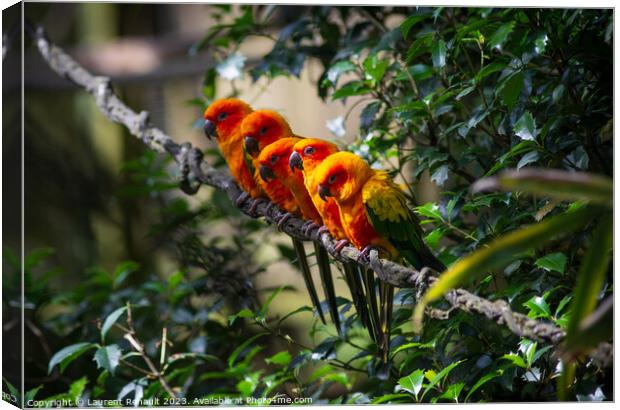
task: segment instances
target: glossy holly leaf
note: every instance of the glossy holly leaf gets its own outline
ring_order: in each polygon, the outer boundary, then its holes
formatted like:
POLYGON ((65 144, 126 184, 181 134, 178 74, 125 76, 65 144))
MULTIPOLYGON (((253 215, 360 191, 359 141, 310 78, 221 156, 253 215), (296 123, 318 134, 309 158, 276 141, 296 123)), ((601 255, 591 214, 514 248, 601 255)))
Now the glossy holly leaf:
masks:
POLYGON ((113 376, 120 360, 122 353, 120 349, 116 344, 111 344, 113 345, 103 346, 98 348, 94 356, 94 360, 97 364, 97 368, 102 368, 110 372, 113 376))
POLYGON ((517 136, 523 140, 535 140, 537 135, 536 124, 532 114, 527 110, 514 125, 514 131, 517 136))
POLYGON ((447 45, 443 39, 438 39, 440 40, 436 41, 432 47, 432 56, 433 66, 436 68, 443 68, 446 64, 447 45))
POLYGON ((60 365, 60 372, 62 373, 67 366, 76 359, 87 351, 98 346, 95 344, 86 342, 82 342, 68 346, 62 349, 55 354, 51 359, 48 366, 48 373, 51 373, 53 368, 57 365, 60 365))
POLYGON ((566 255, 560 252, 549 254, 540 258, 535 261, 535 265, 548 271, 553 271, 558 272, 563 274, 565 270, 567 259, 566 255))

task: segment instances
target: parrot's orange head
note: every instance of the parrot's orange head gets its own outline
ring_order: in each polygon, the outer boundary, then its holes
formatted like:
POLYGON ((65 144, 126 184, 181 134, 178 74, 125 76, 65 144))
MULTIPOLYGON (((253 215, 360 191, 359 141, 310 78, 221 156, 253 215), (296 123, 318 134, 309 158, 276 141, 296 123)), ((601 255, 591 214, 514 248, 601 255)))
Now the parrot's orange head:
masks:
POLYGON ((259 154, 264 147, 281 138, 292 137, 292 132, 290 126, 284 118, 276 112, 271 110, 257 110, 245 118, 241 125, 241 130, 244 140, 246 151, 253 157, 259 154))
POLYGON ((315 171, 317 187, 318 192, 322 199, 326 201, 328 197, 333 197, 335 201, 339 203, 344 202, 354 197, 362 188, 373 172, 369 165, 361 157, 349 152, 338 152, 327 157, 315 171))
POLYGON ((295 137, 283 138, 270 144, 260 151, 258 158, 260 165, 259 173, 263 179, 267 182, 275 178, 282 179, 296 171, 296 170, 289 168, 288 160, 294 145, 294 144, 301 139, 295 137))
POLYGON ((293 148, 293 152, 289 160, 290 166, 302 169, 313 169, 317 166, 327 157, 339 151, 339 148, 333 143, 321 139, 307 138, 299 141, 293 148))
POLYGON ((246 103, 241 100, 234 98, 221 99, 214 102, 205 110, 204 117, 204 131, 206 136, 210 139, 213 137, 220 138, 228 138, 233 135, 235 130, 246 116, 252 112, 252 108, 246 103))

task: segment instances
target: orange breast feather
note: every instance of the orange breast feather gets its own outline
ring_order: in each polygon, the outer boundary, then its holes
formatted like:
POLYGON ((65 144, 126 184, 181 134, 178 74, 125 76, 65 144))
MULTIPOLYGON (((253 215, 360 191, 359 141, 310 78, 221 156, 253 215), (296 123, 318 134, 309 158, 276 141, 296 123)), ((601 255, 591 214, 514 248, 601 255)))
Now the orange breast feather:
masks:
POLYGON ((257 156, 252 159, 253 166, 255 171, 255 175, 252 179, 258 182, 260 186, 269 199, 282 209, 297 216, 300 216, 299 206, 296 202, 294 197, 290 190, 279 180, 275 179, 265 182, 259 175, 260 164, 257 156))
POLYGON ((393 256, 398 255, 398 252, 391 243, 380 236, 373 227, 369 221, 363 201, 361 192, 356 195, 347 201, 340 203, 340 212, 342 223, 348 239, 357 247, 362 249, 370 245, 378 246, 384 249, 393 256))
POLYGON ((308 169, 304 168, 304 181, 306 188, 310 195, 313 202, 323 221, 323 223, 329 230, 332 236, 337 240, 343 239, 347 238, 345 231, 342 224, 340 213, 338 206, 332 198, 328 198, 328 201, 324 201, 318 194, 317 185, 313 180, 313 169, 308 169))
POLYGON ((248 169, 245 162, 241 135, 238 131, 236 133, 238 134, 224 141, 219 144, 221 150, 233 177, 242 189, 248 193, 251 197, 256 198, 261 196, 261 190, 254 177, 248 169))

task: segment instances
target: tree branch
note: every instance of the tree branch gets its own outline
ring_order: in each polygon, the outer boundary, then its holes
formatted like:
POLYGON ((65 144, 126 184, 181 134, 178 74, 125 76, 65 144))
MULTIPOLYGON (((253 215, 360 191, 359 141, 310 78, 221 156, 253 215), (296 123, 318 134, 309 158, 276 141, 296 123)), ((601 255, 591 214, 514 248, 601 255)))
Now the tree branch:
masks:
MULTIPOLYGON (((180 185, 182 190, 190 195, 196 193, 202 184, 224 190, 233 203, 243 192, 230 177, 216 170, 205 161, 201 151, 187 142, 180 144, 174 141, 171 137, 148 122, 148 114, 145 110, 137 114, 115 95, 108 78, 95 76, 87 71, 61 49, 48 40, 42 27, 30 28, 28 30, 44 60, 59 75, 71 81, 91 94, 102 113, 112 121, 122 124, 135 136, 144 142, 150 149, 167 153, 173 157, 181 173, 180 185)), ((507 327, 516 335, 542 342, 557 345, 564 339, 565 332, 553 324, 531 319, 520 313, 512 312, 507 302, 500 300, 493 302, 473 294, 463 289, 455 289, 445 294, 445 299, 455 308, 465 312, 479 314, 496 323, 507 327)), ((352 260, 364 267, 373 269, 381 280, 397 287, 413 288, 419 296, 438 279, 427 274, 426 268, 419 272, 385 259, 379 259, 375 251, 368 260, 359 261, 360 251, 352 246, 345 246, 340 253, 334 251, 335 241, 327 232, 318 237, 316 229, 309 236, 300 230, 305 221, 293 217, 288 220, 281 230, 288 235, 303 240, 319 240, 329 253, 339 260, 352 260)), ((250 200, 239 205, 240 210, 249 216, 256 218, 262 216, 269 224, 275 224, 286 213, 267 201, 261 202, 252 214, 250 211, 250 200)), ((608 343, 602 343, 590 355, 602 366, 607 366, 613 361, 613 346, 608 343)))

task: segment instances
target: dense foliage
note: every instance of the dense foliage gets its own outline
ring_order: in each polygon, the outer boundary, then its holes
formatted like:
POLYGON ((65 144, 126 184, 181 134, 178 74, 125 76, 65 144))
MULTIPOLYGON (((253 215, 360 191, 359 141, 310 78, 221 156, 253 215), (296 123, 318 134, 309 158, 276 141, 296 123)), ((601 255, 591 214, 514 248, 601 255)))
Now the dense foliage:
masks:
MULTIPOLYGON (((224 66, 246 69, 255 81, 268 81, 278 76, 298 76, 309 59, 319 60, 324 70, 315 88, 320 99, 340 101, 360 111, 360 127, 349 149, 393 173, 403 183, 427 230, 425 240, 446 264, 485 247, 504 234, 579 207, 580 203, 512 192, 471 193, 473 182, 508 168, 538 167, 612 175, 612 11, 606 10, 297 7, 243 6, 239 14, 224 5, 217 10, 220 20, 190 52, 210 52, 221 61, 206 71, 203 97, 193 101, 202 107, 218 95, 214 82, 224 66), (246 38, 259 35, 273 39, 273 49, 256 64, 245 68, 238 49, 246 38), (415 204, 416 182, 426 175, 442 190, 438 203, 415 204)), ((240 216, 223 194, 214 191, 210 201, 197 207, 182 198, 170 199, 166 192, 176 186, 157 157, 147 154, 124 167, 131 179, 125 194, 142 195, 162 207, 160 221, 151 232, 176 253, 176 268, 159 278, 129 261, 110 273, 94 267, 76 289, 58 294, 46 280, 57 272, 44 264, 46 249, 31 253, 26 260, 27 300, 34 312, 26 318, 51 339, 56 352, 48 367, 54 383, 27 392, 30 398, 144 399, 178 397, 176 404, 205 404, 220 398, 312 398, 314 403, 374 403, 557 400, 561 364, 555 348, 518 336, 505 327, 460 311, 451 311, 447 320, 426 319, 422 334, 414 333, 411 319, 416 294, 404 288, 396 296, 391 349, 392 370, 386 379, 376 374, 375 346, 365 335, 346 295, 340 297, 346 332, 343 338, 313 320, 314 345, 306 346, 287 330, 286 319, 311 309, 303 306, 282 318, 270 314, 269 303, 287 288, 254 290, 251 279, 265 267, 248 263, 266 225, 240 216), (234 225, 233 246, 216 237, 204 240, 200 230, 224 219, 234 225)), ((519 253, 519 257, 460 285, 490 300, 505 299, 515 311, 566 328, 570 321, 576 282, 594 224, 589 223, 570 234, 519 253)), ((570 400, 612 400, 612 369, 602 369, 585 356, 580 356, 570 400)), ((612 275, 605 263, 601 289, 593 290, 598 301, 613 293, 612 275)), ((292 260, 291 250, 279 244, 282 255, 292 260)), ((435 307, 448 308, 440 300, 435 307)))

